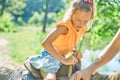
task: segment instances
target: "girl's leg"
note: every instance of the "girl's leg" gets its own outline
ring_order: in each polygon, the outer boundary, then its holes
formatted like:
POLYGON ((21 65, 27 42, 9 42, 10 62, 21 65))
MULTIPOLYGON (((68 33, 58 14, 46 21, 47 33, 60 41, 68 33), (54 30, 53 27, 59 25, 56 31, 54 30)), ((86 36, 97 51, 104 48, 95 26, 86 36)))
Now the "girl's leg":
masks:
POLYGON ((18 80, 22 80, 22 78, 18 78, 20 79, 16 79, 18 80))
POLYGON ((47 73, 47 74, 44 80, 56 80, 56 73, 52 72, 51 72, 47 73))

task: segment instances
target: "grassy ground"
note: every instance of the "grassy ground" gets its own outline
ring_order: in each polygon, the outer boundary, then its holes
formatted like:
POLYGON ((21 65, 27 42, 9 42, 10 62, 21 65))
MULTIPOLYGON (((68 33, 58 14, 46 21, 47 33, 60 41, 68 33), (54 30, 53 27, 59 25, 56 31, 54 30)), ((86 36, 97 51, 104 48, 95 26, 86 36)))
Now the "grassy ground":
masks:
POLYGON ((18 63, 23 64, 23 63, 25 59, 26 58, 32 55, 34 55, 39 54, 39 53, 42 48, 41 43, 44 38, 46 34, 41 32, 41 29, 40 28, 32 27, 22 27, 18 28, 16 32, 12 33, 2 33, 1 31, 0 36, 0 38, 3 38, 7 40, 9 44, 8 45, 8 51, 9 49, 8 53, 3 54, 5 55, 6 54, 11 56, 13 60, 17 62, 18 63))

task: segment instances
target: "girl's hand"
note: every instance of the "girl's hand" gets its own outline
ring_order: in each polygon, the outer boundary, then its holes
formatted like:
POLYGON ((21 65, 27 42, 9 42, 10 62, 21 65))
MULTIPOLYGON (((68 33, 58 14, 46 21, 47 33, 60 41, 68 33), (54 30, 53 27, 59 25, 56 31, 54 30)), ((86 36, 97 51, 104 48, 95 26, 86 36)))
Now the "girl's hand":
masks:
POLYGON ((79 51, 77 51, 77 53, 76 57, 79 59, 83 58, 82 57, 82 53, 79 51))
POLYGON ((66 58, 64 62, 63 63, 63 64, 68 65, 75 65, 78 61, 76 57, 72 56, 71 56, 67 58, 66 58))
POLYGON ((77 50, 73 50, 74 55, 76 55, 77 59, 81 59, 82 57, 82 53, 81 52, 77 50))

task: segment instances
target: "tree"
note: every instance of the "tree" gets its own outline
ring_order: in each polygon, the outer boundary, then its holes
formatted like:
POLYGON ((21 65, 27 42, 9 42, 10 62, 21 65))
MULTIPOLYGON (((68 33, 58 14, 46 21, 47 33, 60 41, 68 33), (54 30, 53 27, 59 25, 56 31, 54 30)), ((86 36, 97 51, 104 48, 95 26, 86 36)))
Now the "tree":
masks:
POLYGON ((47 32, 46 31, 47 17, 48 13, 53 12, 57 13, 60 12, 61 9, 64 8, 62 3, 64 3, 60 0, 59 1, 57 0, 46 0, 46 2, 44 10, 45 16, 44 15, 43 28, 43 32, 47 32), (55 4, 53 6, 53 3, 57 3, 55 4), (55 6, 56 6, 56 7, 55 8, 55 6))
POLYGON ((1 16, 2 16, 4 12, 5 8, 5 6, 6 0, 0 0, 1 5, 0 3, 1 7, 0 17, 1 16))
POLYGON ((0 0, 1 11, 0 14, 2 16, 4 12, 9 13, 10 13, 15 16, 15 21, 17 21, 17 17, 23 14, 23 10, 22 12, 23 8, 24 10, 25 4, 24 0, 20 0, 19 2, 15 0, 0 0))
POLYGON ((48 10, 48 5, 50 0, 46 0, 46 4, 45 13, 43 25, 43 32, 46 32, 46 29, 45 31, 46 27, 47 20, 48 10))
POLYGON ((117 31, 120 27, 120 22, 119 24, 120 18, 120 1, 118 0, 114 1, 116 0, 96 0, 97 11, 95 19, 93 24, 91 28, 92 31, 86 36, 86 42, 83 43, 88 43, 85 45, 87 45, 86 47, 90 49, 103 49, 103 47, 105 47, 111 40, 117 31), (101 45, 98 45, 99 44, 101 45))

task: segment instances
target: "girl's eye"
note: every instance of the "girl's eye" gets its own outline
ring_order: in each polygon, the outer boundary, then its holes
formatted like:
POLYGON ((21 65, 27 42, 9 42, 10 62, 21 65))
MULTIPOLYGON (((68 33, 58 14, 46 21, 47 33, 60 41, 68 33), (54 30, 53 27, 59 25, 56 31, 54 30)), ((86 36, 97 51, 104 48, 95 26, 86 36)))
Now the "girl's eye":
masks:
POLYGON ((82 21, 78 20, 76 21, 80 22, 82 21))

